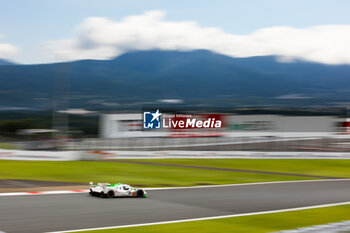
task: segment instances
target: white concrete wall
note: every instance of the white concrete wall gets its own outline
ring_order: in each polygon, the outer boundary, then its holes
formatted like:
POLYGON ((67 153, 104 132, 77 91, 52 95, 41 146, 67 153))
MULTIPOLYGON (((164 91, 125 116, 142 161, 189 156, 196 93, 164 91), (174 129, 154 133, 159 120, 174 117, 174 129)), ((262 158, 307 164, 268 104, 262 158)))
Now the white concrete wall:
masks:
MULTIPOLYGON (((346 120, 330 116, 293 116, 271 115, 227 115, 227 128, 222 130, 223 135, 231 137, 254 136, 279 136, 283 137, 287 136, 292 137, 321 136, 325 136, 336 133, 336 123, 342 121, 346 120)), ((173 132, 164 129, 148 130, 142 130, 142 113, 135 113, 131 114, 110 114, 102 115, 100 119, 100 138, 117 138, 140 137, 166 137, 171 136, 173 132), (141 124, 138 131, 126 131, 122 124, 127 124, 122 122, 127 120, 134 121, 133 123, 137 123, 141 124)), ((192 133, 187 130, 182 132, 192 133)), ((202 131, 195 130, 197 133, 202 131)))

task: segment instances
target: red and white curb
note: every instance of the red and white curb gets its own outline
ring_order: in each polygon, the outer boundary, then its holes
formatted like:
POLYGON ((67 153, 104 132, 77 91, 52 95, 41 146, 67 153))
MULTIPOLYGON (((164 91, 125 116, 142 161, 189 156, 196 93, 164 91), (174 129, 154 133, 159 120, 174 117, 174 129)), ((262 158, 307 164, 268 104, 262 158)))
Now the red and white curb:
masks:
POLYGON ((85 189, 87 190, 71 190, 53 191, 47 191, 29 192, 20 192, 4 193, 0 193, 0 196, 15 196, 32 195, 42 195, 59 194, 67 194, 82 193, 86 193, 90 190, 85 189))

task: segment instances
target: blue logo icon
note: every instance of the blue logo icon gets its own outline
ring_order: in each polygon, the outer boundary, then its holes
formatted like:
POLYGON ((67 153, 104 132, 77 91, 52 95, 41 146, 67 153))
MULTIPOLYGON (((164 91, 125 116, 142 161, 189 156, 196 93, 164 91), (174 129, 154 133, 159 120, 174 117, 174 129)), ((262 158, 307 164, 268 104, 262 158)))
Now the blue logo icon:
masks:
POLYGON ((146 129, 160 129, 161 127, 161 114, 158 109, 156 112, 143 112, 143 128, 146 129))

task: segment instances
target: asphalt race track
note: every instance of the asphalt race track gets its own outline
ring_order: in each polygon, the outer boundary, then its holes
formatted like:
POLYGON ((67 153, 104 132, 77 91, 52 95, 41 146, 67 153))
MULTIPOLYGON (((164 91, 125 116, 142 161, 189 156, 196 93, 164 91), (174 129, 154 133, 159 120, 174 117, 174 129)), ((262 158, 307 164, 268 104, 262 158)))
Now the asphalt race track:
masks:
POLYGON ((44 195, 16 196, 6 196, 0 197, 0 231, 8 233, 15 232, 32 233, 112 226, 163 221, 244 213, 299 207, 322 204, 350 201, 350 180, 335 180, 331 181, 318 181, 251 185, 185 189, 165 190, 150 190, 148 199, 119 198, 109 199, 104 199, 90 196, 86 193, 70 194, 44 195))

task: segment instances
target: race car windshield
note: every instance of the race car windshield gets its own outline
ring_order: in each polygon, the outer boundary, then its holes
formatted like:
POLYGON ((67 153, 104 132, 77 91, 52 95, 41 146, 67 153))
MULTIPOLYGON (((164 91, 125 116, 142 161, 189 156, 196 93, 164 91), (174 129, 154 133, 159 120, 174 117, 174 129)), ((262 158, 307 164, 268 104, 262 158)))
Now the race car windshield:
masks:
POLYGON ((129 190, 129 187, 125 186, 123 186, 124 191, 125 190, 129 190))

